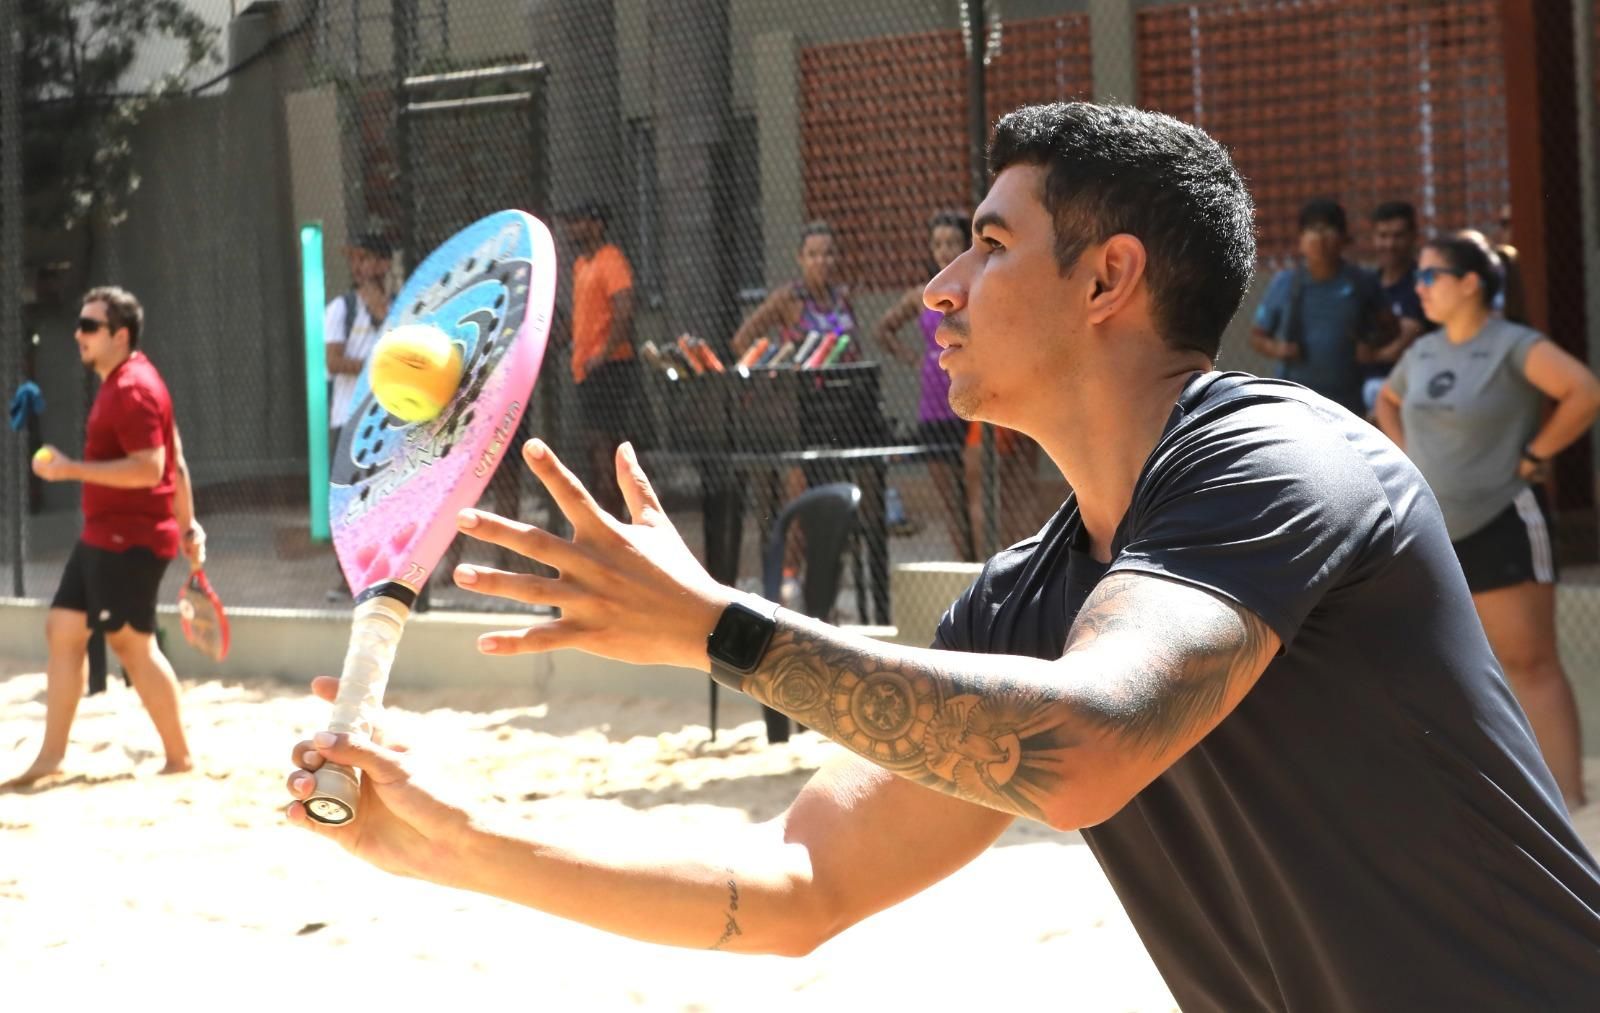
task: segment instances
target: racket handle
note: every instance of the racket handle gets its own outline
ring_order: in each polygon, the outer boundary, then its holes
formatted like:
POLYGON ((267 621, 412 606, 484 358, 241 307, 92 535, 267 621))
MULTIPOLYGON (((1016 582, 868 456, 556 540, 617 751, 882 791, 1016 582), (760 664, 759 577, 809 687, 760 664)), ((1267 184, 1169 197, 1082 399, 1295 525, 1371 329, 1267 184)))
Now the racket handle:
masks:
POLYGON ((339 825, 349 822, 356 814, 360 789, 359 776, 357 770, 338 764, 326 762, 315 773, 315 790, 305 801, 307 813, 318 822, 330 825, 339 825))
MULTIPOLYGON (((403 628, 411 610, 407 604, 385 595, 374 595, 356 605, 350 641, 328 730, 335 732, 370 735, 382 706, 382 700, 403 628)), ((360 776, 352 769, 329 762, 316 773, 316 790, 305 801, 307 813, 318 822, 333 825, 347 823, 356 816, 360 776)))

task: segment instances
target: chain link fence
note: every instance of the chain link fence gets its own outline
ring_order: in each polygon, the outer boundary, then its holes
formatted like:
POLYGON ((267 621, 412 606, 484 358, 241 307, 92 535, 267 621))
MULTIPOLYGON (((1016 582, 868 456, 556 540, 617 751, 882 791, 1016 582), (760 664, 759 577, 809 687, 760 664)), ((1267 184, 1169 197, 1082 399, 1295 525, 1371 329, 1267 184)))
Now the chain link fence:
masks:
MULTIPOLYGON (((330 547, 314 536, 308 388, 304 298, 321 287, 329 340, 359 360, 407 269, 455 229, 499 207, 526 208, 556 227, 563 266, 557 325, 524 433, 542 435, 598 489, 609 490, 608 448, 632 438, 691 545, 720 579, 809 602, 844 622, 896 625, 921 640, 978 560, 1037 529, 1066 494, 1064 479, 1025 436, 961 422, 948 411, 920 286, 965 244, 985 125, 1020 103, 1077 99, 1133 101, 1200 124, 1231 147, 1258 200, 1262 261, 1258 284, 1224 342, 1223 367, 1270 371, 1248 342, 1250 317, 1270 275, 1295 260, 1300 206, 1323 196, 1341 201, 1351 224, 1350 260, 1375 265, 1373 209, 1390 200, 1413 204, 1422 236, 1469 227, 1519 249, 1527 318, 1587 362, 1595 214, 1596 15, 1591 3, 1222 0, 1204 3, 1014 0, 819 0, 806 6, 769 0, 291 0, 191 6, 216 29, 214 59, 143 107, 125 136, 133 175, 117 222, 100 213, 81 225, 24 224, 23 208, 50 195, 49 180, 22 179, 21 139, 67 103, 112 104, 149 89, 126 73, 113 94, 79 95, 26 59, 20 30, 6 27, 0 111, 0 380, 36 383, 45 403, 5 445, 3 566, 13 595, 49 597, 77 532, 77 489, 26 480, 26 456, 42 441, 77 449, 93 391, 70 341, 79 292, 112 281, 138 293, 148 309, 144 348, 169 381, 211 546, 213 581, 230 605, 322 609, 346 600, 330 547), (773 523, 800 493, 843 481, 860 488, 859 523, 840 560, 826 560, 773 523), (300 236, 319 225, 324 274, 308 280, 300 236)), ((1588 598, 1595 547, 1593 456, 1587 442, 1563 456, 1555 484, 1574 661, 1600 667, 1600 587, 1588 598)), ((547 500, 514 460, 490 486, 485 507, 559 526, 547 500)), ((433 608, 499 607, 451 587, 446 561, 429 596, 433 608)), ((173 47, 156 31, 137 42, 144 66, 173 47)), ((19 26, 20 0, 0 0, 5 26, 19 26)))

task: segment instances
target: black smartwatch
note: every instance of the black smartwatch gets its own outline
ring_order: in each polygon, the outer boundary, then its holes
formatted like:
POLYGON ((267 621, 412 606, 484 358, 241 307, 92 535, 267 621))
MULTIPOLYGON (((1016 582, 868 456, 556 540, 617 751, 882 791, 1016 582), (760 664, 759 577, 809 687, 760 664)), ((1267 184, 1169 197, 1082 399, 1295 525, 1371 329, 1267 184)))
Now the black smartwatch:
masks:
POLYGON ((748 596, 734 601, 727 606, 707 640, 707 650, 712 678, 731 689, 742 691, 744 678, 760 664, 770 644, 776 628, 776 616, 779 606, 755 596, 748 596))
POLYGON ((1520 456, 1535 466, 1543 466, 1548 460, 1548 458, 1541 457, 1532 452, 1529 445, 1525 445, 1520 456))

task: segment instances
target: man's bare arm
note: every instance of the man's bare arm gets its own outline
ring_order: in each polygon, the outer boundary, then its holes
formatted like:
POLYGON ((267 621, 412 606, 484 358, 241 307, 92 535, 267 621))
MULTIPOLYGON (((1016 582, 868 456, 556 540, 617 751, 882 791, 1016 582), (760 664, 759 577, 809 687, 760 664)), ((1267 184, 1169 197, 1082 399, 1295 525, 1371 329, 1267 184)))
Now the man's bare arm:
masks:
POLYGON ((1110 816, 1225 717, 1244 696, 1277 650, 1279 640, 1257 616, 1208 592, 1153 576, 1121 572, 1107 577, 1088 598, 1058 661, 897 649, 786 613, 762 666, 742 681, 744 691, 902 777, 968 801, 1066 829, 1097 823, 1110 816))
MULTIPOLYGON (((1235 708, 1278 650, 1278 638, 1257 616, 1212 592, 1154 575, 1118 571, 1091 592, 1057 660, 908 648, 879 642, 783 611, 765 658, 750 675, 717 673, 732 685, 812 727, 888 771, 962 799, 1061 828, 1077 828, 1107 819, 1235 708)), ((470 510, 459 517, 461 531, 555 568, 554 580, 464 565, 456 573, 457 584, 488 594, 562 609, 561 619, 481 636, 480 651, 503 655, 574 648, 618 660, 708 669, 707 638, 735 594, 707 576, 671 523, 629 444, 618 447, 616 476, 634 523, 623 525, 600 509, 578 479, 537 439, 525 444, 522 456, 575 528, 572 541, 530 525, 470 510)))
POLYGON ((136 489, 151 488, 159 484, 164 472, 166 457, 165 447, 160 446, 134 452, 123 458, 101 461, 73 461, 68 477, 82 482, 123 489, 136 489))
MULTIPOLYGON (((411 756, 365 741, 322 747, 331 760, 359 765, 384 806, 366 808, 354 826, 328 827, 308 821, 299 805, 291 805, 290 818, 387 871, 507 899, 600 929, 658 944, 749 953, 802 954, 861 919, 913 895, 964 866, 989 846, 1012 821, 1008 816, 922 788, 842 752, 822 766, 781 816, 760 825, 666 826, 646 813, 603 803, 571 801, 585 812, 546 821, 537 810, 494 826, 432 795, 411 771, 411 756)), ((289 777, 291 795, 302 800, 312 784, 304 768, 289 777)), ((324 677, 313 681, 315 694, 331 701, 338 681, 324 677)), ((301 766, 314 743, 305 740, 293 747, 293 764, 301 766)))
POLYGON ((1293 343, 1281 340, 1261 328, 1252 326, 1249 339, 1252 349, 1261 356, 1275 360, 1287 360, 1299 357, 1299 347, 1293 343))
POLYGON ((345 355, 346 342, 331 342, 325 344, 325 363, 327 371, 331 374, 358 375, 364 366, 363 360, 345 355))
POLYGON ((1396 363, 1408 347, 1424 333, 1425 328, 1422 322, 1410 317, 1403 317, 1398 319, 1396 326, 1396 335, 1393 340, 1378 347, 1372 357, 1372 362, 1383 363, 1396 363))

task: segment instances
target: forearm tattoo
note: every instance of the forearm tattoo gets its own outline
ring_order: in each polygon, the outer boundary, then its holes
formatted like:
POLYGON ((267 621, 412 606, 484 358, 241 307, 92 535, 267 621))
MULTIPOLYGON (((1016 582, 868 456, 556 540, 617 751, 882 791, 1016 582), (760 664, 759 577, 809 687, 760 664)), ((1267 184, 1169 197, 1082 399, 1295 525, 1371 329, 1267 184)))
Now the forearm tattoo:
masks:
POLYGON ((1196 604, 1194 591, 1180 588, 1183 615, 1174 616, 1161 600, 1176 587, 1158 579, 1113 575, 1103 580, 1086 602, 1067 640, 1066 653, 1084 650, 1099 637, 1136 635, 1141 650, 1120 652, 1113 670, 1091 672, 1069 684, 1039 677, 1040 667, 1021 679, 1003 671, 998 660, 966 655, 974 663, 957 670, 964 657, 951 654, 946 666, 864 652, 857 642, 844 642, 827 627, 785 615, 759 669, 744 678, 742 690, 879 765, 926 786, 988 807, 1043 821, 1045 802, 1064 779, 1071 751, 1090 737, 1115 736, 1124 747, 1156 757, 1217 718, 1236 676, 1259 665, 1270 634, 1254 615, 1207 595, 1196 604))
POLYGON ((1113 575, 1103 580, 1089 596, 1069 635, 1066 654, 1087 650, 1098 638, 1122 636, 1143 645, 1138 665, 1125 666, 1117 679, 1104 683, 1091 682, 1079 696, 1080 715, 1096 727, 1117 733, 1126 742, 1156 757, 1213 720, 1221 711, 1237 679, 1246 677, 1264 661, 1273 634, 1256 615, 1213 596, 1199 600, 1199 609, 1192 593, 1184 593, 1180 616, 1150 600, 1149 592, 1175 589, 1175 584, 1136 576, 1113 575))
POLYGON ((725 913, 726 923, 721 935, 718 939, 709 949, 713 950, 720 950, 737 935, 742 935, 742 931, 738 924, 736 916, 739 906, 739 892, 737 883, 730 870, 726 883, 729 893, 728 907, 725 913))

